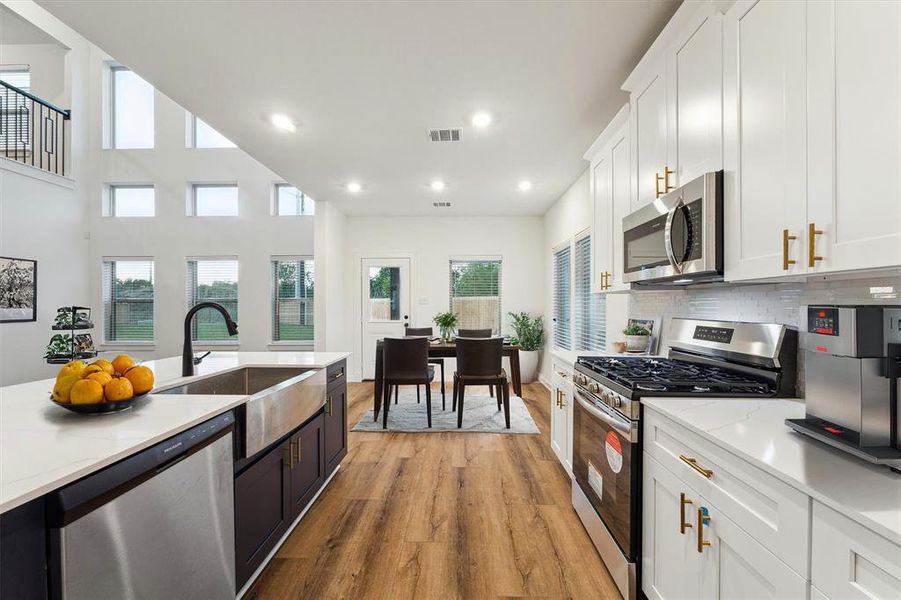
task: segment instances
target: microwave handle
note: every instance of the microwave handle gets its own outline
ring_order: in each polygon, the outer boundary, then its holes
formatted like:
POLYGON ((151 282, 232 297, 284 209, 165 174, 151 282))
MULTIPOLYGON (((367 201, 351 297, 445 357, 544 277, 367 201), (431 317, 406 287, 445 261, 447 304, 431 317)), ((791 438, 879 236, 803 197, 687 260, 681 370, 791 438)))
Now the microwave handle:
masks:
POLYGON ((576 399, 581 407, 594 417, 608 425, 621 434, 631 442, 633 439, 632 422, 628 420, 618 418, 598 408, 584 398, 584 394, 576 388, 575 393, 576 399))
POLYGON ((676 273, 681 273, 683 268, 682 264, 677 261, 672 245, 672 228, 676 214, 684 205, 681 198, 669 211, 667 217, 664 230, 665 248, 670 263, 676 273))

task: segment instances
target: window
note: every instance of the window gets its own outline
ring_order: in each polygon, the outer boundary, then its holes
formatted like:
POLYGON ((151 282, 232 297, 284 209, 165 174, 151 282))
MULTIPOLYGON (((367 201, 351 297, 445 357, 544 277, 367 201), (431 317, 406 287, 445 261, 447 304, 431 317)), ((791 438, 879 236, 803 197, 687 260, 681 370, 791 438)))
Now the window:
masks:
POLYGON ((501 269, 501 260, 450 260, 450 310, 458 316, 458 328, 490 328, 494 334, 499 334, 501 329, 501 295, 500 291, 501 269))
POLYGON ((105 342, 152 342, 154 338, 154 283, 153 279, 154 265, 153 261, 148 259, 104 259, 102 266, 103 334, 105 342))
POLYGON ((273 304, 272 341, 289 341, 312 342, 314 338, 314 263, 310 257, 273 257, 271 262, 272 270, 272 300, 273 304))
MULTIPOLYGON (((30 131, 31 127, 31 115, 26 97, 12 93, 4 93, 0 98, 0 145, 8 150, 14 147, 13 157, 17 152, 25 152, 31 149, 30 131)), ((12 86, 28 92, 30 91, 31 75, 28 66, 17 66, 13 67, 0 67, 0 80, 12 86)))
POLYGON ((554 343, 557 348, 571 350, 571 309, 570 305, 571 299, 571 248, 568 243, 565 247, 559 249, 554 252, 553 287, 553 321, 554 343))
POLYGON ((155 194, 153 185, 112 185, 109 191, 109 206, 108 215, 114 217, 153 217, 155 213, 155 194))
POLYGON ((30 93, 31 75, 30 70, 26 65, 19 67, 0 67, 0 80, 12 86, 30 93))
MULTIPOLYGON (((188 259, 186 288, 188 309, 200 302, 211 301, 221 304, 229 313, 234 322, 238 322, 238 260, 231 258, 201 259, 188 259)), ((237 342, 237 336, 232 337, 228 333, 225 321, 220 313, 214 309, 206 308, 201 310, 195 315, 192 325, 192 340, 197 341, 228 341, 237 342)))
POLYGON ((575 350, 602 351, 606 349, 605 320, 606 297, 602 294, 593 294, 591 289, 592 255, 590 234, 575 240, 574 250, 574 275, 573 290, 574 298, 575 350))
POLYGON ((112 147, 118 149, 138 149, 154 147, 154 88, 133 72, 123 67, 111 67, 111 86, 112 108, 111 114, 112 130, 112 147))
POLYGON ((276 184, 275 189, 275 198, 274 207, 276 216, 299 216, 314 215, 315 209, 314 200, 295 187, 287 184, 276 184))
POLYGON ((400 290, 401 268, 396 266, 370 266, 368 275, 369 281, 369 321, 400 321, 400 290))
POLYGON ((191 216, 238 216, 238 189, 236 184, 194 184, 192 189, 191 216))
POLYGON ((193 118, 193 142, 192 144, 194 148, 235 148, 236 145, 206 123, 195 116, 193 118))

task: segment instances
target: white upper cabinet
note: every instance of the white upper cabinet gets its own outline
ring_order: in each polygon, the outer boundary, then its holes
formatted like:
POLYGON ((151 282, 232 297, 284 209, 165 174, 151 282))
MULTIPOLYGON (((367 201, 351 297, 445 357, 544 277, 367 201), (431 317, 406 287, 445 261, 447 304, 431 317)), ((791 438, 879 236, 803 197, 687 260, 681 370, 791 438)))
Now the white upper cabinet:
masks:
POLYGON ((806 200, 806 131, 805 40, 806 8, 803 2, 742 2, 735 4, 725 17, 724 89, 725 101, 725 236, 726 278, 730 280, 760 278, 803 271, 802 245, 806 200))
POLYGON ((623 266, 624 256, 622 220, 631 212, 631 152, 628 122, 624 122, 613 136, 610 145, 610 180, 613 228, 612 243, 612 261, 608 286, 612 289, 620 289, 628 285, 623 283, 623 266))
POLYGON ((839 271, 901 265, 901 79, 901 2, 873 0, 840 0, 808 3, 808 49, 807 56, 808 122, 807 219, 805 235, 813 234, 813 245, 808 236, 803 257, 810 272, 839 271))
MULTIPOLYGON (((667 178, 667 105, 665 60, 661 57, 640 86, 630 97, 632 150, 635 167, 633 184, 632 211, 651 202, 665 189, 667 178)), ((672 173, 668 177, 672 186, 672 173)))

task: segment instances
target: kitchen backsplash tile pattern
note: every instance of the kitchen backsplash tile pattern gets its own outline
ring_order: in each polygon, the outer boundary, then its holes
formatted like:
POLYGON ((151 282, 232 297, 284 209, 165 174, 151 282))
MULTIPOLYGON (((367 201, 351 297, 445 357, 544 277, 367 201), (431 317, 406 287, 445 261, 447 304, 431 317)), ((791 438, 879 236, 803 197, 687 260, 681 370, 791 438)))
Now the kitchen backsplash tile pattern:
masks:
MULTIPOLYGON (((817 303, 850 304, 901 304, 901 274, 897 277, 885 277, 836 281, 815 281, 719 287, 700 289, 632 292, 629 299, 629 316, 637 318, 662 318, 662 336, 659 348, 665 352, 667 342, 666 335, 670 319, 674 317, 780 323, 801 329, 802 306, 817 303)), ((799 359, 799 396, 803 397, 803 352, 799 359)))

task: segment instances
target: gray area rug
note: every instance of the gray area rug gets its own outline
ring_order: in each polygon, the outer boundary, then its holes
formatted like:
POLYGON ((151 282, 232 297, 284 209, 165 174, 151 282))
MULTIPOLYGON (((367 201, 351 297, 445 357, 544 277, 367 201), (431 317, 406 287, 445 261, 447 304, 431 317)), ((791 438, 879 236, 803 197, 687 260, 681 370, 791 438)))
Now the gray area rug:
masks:
POLYGON ((447 392, 447 411, 441 411, 441 393, 432 392, 432 428, 428 429, 424 391, 420 405, 416 403, 415 387, 401 388, 398 404, 391 403, 388 415, 388 430, 382 429, 382 416, 380 412, 378 422, 373 421, 373 410, 367 411, 352 430, 374 432, 436 432, 457 431, 466 432, 535 434, 540 432, 521 397, 510 395, 511 428, 506 430, 503 410, 498 410, 496 399, 486 394, 473 394, 467 393, 465 397, 462 429, 457 429, 457 413, 451 410, 452 401, 451 394, 447 392))

